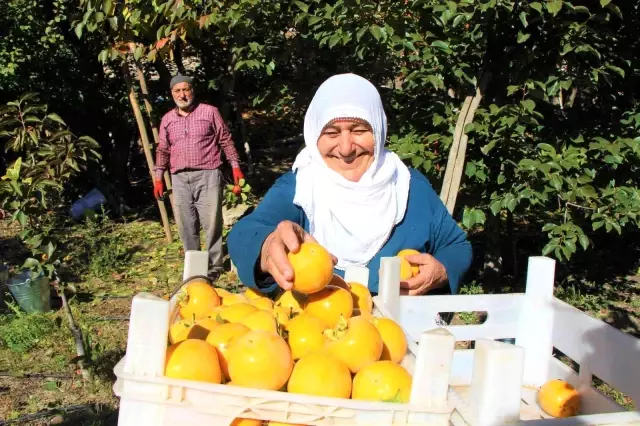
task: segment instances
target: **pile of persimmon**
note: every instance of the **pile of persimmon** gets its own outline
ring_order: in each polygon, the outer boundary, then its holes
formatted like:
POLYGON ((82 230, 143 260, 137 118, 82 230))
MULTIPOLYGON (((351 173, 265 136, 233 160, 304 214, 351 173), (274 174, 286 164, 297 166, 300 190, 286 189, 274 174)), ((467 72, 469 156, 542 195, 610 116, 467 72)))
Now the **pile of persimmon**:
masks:
POLYGON ((372 297, 367 287, 359 283, 347 283, 333 272, 330 256, 331 275, 323 258, 328 255, 321 246, 305 243, 292 262, 298 289, 306 289, 305 293, 295 290, 281 292, 274 301, 254 289, 238 294, 210 286, 207 282, 195 280, 184 286, 178 302, 179 319, 170 327, 165 373, 167 377, 318 396, 405 403, 409 401, 412 377, 401 364, 407 351, 407 340, 401 327, 392 319, 372 316, 372 297))

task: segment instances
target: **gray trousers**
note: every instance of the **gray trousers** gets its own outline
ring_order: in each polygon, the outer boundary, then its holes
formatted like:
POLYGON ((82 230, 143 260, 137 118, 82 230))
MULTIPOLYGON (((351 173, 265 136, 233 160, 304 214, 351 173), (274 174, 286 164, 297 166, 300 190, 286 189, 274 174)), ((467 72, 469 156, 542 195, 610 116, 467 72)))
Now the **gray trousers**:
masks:
POLYGON ((200 250, 200 226, 202 225, 205 235, 205 248, 209 253, 209 275, 223 272, 223 255, 222 232, 223 228, 222 207, 223 187, 221 173, 219 169, 213 170, 192 170, 180 171, 172 175, 172 186, 176 213, 180 218, 180 225, 179 233, 185 250, 200 250))

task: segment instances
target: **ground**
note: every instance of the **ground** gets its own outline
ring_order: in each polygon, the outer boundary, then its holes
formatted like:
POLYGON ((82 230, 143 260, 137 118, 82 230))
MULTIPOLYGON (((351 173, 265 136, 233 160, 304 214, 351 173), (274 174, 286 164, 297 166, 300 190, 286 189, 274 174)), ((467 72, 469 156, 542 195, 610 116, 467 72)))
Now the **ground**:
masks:
MULTIPOLYGON (((10 297, 5 297, 10 306, 0 306, 5 314, 0 314, 0 420, 0 424, 71 425, 116 425, 118 401, 112 390, 114 381, 113 368, 125 352, 131 297, 140 292, 149 292, 166 298, 181 281, 183 252, 179 240, 167 245, 160 222, 146 212, 122 218, 86 223, 67 224, 63 250, 66 254, 60 272, 64 282, 70 284, 67 292, 75 320, 81 328, 88 350, 90 379, 85 379, 78 368, 74 342, 58 298, 54 297, 54 308, 50 313, 27 316, 13 310, 10 297)), ((634 269, 618 270, 604 285, 597 285, 578 274, 564 274, 556 295, 577 307, 635 336, 640 336, 640 296, 636 265, 634 269)), ((286 170, 298 147, 294 145, 284 145, 255 153, 257 168, 252 183, 256 182, 257 192, 262 193, 273 177, 286 170), (267 168, 260 158, 269 158, 271 165, 267 168)), ((11 264, 22 253, 15 237, 16 228, 0 221, 0 251, 11 264)), ((235 274, 228 272, 220 278, 217 285, 236 291, 243 289, 235 274)), ((492 291, 472 276, 463 289, 463 293, 479 293, 492 291)), ((482 313, 460 313, 453 319, 454 323, 476 323, 482 320, 482 313)), ((628 398, 600 383, 599 387, 632 410, 634 404, 628 398)), ((173 234, 178 235, 174 225, 173 234)))

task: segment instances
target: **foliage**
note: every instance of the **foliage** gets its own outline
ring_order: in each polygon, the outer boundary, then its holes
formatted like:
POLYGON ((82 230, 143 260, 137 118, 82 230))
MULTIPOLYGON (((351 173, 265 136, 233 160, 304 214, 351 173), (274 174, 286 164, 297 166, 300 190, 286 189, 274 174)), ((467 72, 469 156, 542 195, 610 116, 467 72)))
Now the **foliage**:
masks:
POLYGON ((101 215, 90 215, 85 218, 84 241, 86 248, 85 252, 88 258, 89 272, 94 276, 101 278, 108 277, 125 267, 131 258, 131 254, 127 249, 123 237, 117 234, 109 232, 112 226, 108 217, 103 210, 101 215))
POLYGON ((239 204, 248 204, 250 205, 255 203, 255 196, 253 196, 251 187, 244 179, 240 179, 238 185, 241 191, 240 194, 235 194, 233 191, 234 185, 230 184, 225 185, 224 190, 224 205, 229 208, 233 208, 239 204))
POLYGON ((515 214, 526 220, 540 222, 540 230, 550 238, 541 253, 569 259, 579 248, 588 249, 591 231, 622 232, 623 226, 636 226, 640 205, 637 183, 639 110, 633 82, 638 79, 638 63, 627 47, 638 44, 632 30, 638 21, 638 6, 607 1, 591 2, 553 0, 545 2, 497 1, 474 2, 463 0, 443 2, 420 0, 370 2, 361 0, 270 2, 268 6, 254 0, 218 1, 112 2, 82 2, 85 13, 75 29, 95 31, 107 25, 115 44, 105 47, 99 59, 104 61, 121 56, 123 45, 138 58, 143 56, 152 61, 175 51, 176 44, 189 43, 204 62, 209 58, 202 46, 214 46, 228 58, 227 69, 252 81, 251 105, 280 108, 283 92, 292 104, 303 89, 299 81, 311 74, 317 83, 328 74, 345 71, 359 72, 381 86, 391 120, 390 145, 406 162, 436 179, 440 178, 463 98, 474 91, 483 76, 489 82, 474 121, 464 129, 470 139, 461 199, 467 204, 462 210, 462 225, 469 229, 483 224, 489 215, 515 214), (304 70, 306 62, 318 65, 315 71, 304 70))
MULTIPOLYGON (((97 142, 88 136, 77 136, 70 131, 64 122, 57 114, 48 112, 46 105, 37 103, 37 93, 27 93, 15 101, 10 102, 0 110, 0 140, 4 141, 5 152, 16 158, 0 181, 0 208, 10 212, 12 219, 19 223, 22 229, 20 237, 29 248, 33 255, 48 263, 47 271, 50 277, 56 257, 55 219, 53 212, 60 202, 64 186, 90 162, 100 159, 97 142)), ((25 267, 37 266, 37 260, 31 258, 25 267)))
POLYGON ((15 352, 27 352, 40 342, 44 338, 49 335, 55 326, 55 322, 50 315, 44 313, 24 314, 17 306, 10 305, 15 315, 9 316, 0 316, 0 346, 4 346, 15 352))

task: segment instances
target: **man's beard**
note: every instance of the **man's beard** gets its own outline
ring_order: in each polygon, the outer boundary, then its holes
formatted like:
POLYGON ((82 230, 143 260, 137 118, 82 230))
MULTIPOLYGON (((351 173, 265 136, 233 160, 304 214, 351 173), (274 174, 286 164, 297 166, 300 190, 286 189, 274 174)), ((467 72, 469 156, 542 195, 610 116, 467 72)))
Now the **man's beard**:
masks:
POLYGON ((176 101, 176 104, 180 109, 185 110, 189 108, 189 107, 193 105, 194 100, 193 98, 185 102, 180 101, 176 101))

